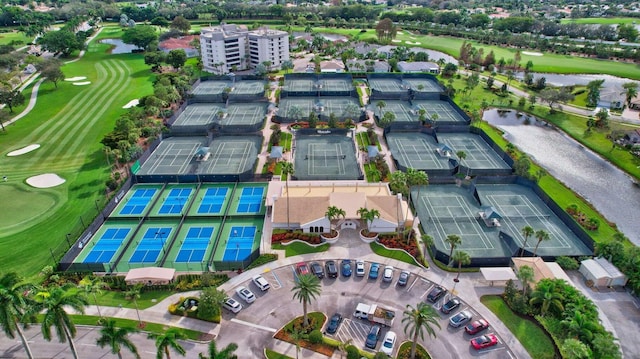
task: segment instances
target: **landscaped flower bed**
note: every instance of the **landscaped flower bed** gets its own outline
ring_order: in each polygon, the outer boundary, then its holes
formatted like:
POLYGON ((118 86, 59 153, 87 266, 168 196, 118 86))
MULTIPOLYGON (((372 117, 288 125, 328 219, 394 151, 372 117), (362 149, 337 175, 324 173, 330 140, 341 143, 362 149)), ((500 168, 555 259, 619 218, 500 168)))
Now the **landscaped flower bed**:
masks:
POLYGON ((321 244, 322 240, 318 234, 304 233, 300 231, 283 231, 285 232, 274 231, 271 240, 272 244, 285 244, 293 240, 298 240, 314 245, 321 244))
POLYGON ((291 343, 295 345, 295 342, 290 334, 294 329, 302 333, 302 339, 299 340, 300 347, 315 351, 328 357, 332 356, 336 348, 322 342, 314 344, 309 341, 309 335, 314 331, 320 331, 326 320, 326 316, 322 313, 318 312, 308 313, 309 325, 306 329, 303 325, 303 317, 301 316, 296 318, 287 324, 273 336, 274 338, 291 343))
POLYGON ((397 233, 390 233, 385 234, 380 234, 379 237, 378 242, 388 248, 393 249, 400 249, 405 251, 415 258, 417 260, 420 254, 416 241, 412 234, 410 238, 406 239, 402 237, 399 237, 397 233))

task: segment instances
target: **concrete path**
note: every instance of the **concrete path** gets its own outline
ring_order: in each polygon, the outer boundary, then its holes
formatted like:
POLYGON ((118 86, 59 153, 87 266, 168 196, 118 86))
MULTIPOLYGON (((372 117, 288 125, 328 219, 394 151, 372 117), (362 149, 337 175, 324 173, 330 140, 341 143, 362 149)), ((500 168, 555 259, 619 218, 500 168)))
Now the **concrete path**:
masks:
MULTIPOLYGON (((34 86, 31 93, 28 105, 21 113, 15 116, 5 123, 3 124, 9 126, 24 117, 35 107, 37 99, 38 91, 40 86, 46 79, 40 79, 34 86)), ((36 79, 40 75, 38 73, 32 77, 26 82, 21 86, 20 91, 22 91, 36 79)))

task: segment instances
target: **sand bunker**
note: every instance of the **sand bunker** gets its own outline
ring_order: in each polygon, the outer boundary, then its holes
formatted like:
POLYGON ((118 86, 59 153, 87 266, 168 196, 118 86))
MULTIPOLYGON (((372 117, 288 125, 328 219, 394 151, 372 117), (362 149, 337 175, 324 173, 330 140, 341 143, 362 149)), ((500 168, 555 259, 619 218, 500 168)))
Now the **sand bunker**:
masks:
POLYGON ((412 45, 419 45, 420 43, 421 42, 417 42, 405 41, 405 43, 412 45))
POLYGON ((57 186, 63 184, 66 180, 53 173, 46 173, 48 174, 43 174, 31 177, 26 180, 27 184, 31 185, 32 187, 39 188, 49 188, 57 186))
POLYGON ((135 100, 132 100, 122 107, 124 109, 128 109, 138 105, 139 104, 139 100, 137 99, 133 99, 135 100))
POLYGON ((39 148, 41 146, 38 144, 33 144, 29 145, 20 149, 13 151, 7 154, 7 156, 14 157, 12 156, 17 156, 25 154, 35 150, 39 148))
POLYGON ((522 54, 532 56, 543 56, 543 54, 538 52, 535 52, 523 51, 522 54))
POLYGON ((78 77, 67 78, 63 81, 68 81, 72 82, 84 80, 88 77, 80 76, 78 77))
POLYGON ((403 40, 394 39, 393 38, 392 42, 397 43, 403 42, 401 41, 403 40))
POLYGON ((87 85, 92 83, 90 81, 86 81, 84 82, 76 82, 72 83, 73 85, 78 86, 82 86, 87 85))

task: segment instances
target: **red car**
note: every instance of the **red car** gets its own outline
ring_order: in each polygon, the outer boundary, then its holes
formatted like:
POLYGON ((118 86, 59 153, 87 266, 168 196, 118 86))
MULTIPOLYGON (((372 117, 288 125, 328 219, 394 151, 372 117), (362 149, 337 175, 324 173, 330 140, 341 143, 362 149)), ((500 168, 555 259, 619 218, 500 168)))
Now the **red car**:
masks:
POLYGON ((476 334, 488 328, 489 324, 486 320, 482 319, 481 319, 474 321, 466 326, 465 329, 466 333, 472 335, 476 334))
POLYGON ((470 342, 474 349, 479 350, 487 348, 495 345, 498 343, 498 339, 496 335, 492 333, 490 334, 484 335, 471 339, 470 342))
POLYGON ((302 262, 297 264, 297 270, 300 275, 306 275, 310 273, 309 269, 306 263, 302 262))

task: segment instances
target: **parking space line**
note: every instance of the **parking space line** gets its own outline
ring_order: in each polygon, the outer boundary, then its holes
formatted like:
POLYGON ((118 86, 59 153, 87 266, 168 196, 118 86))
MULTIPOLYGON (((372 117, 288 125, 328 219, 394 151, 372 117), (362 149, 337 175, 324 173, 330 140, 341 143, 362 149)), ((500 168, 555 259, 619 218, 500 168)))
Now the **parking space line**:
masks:
POLYGON ((427 295, 428 295, 428 293, 436 286, 433 284, 431 284, 427 290, 420 296, 420 300, 421 299, 427 295))
POLYGON ((263 272, 263 277, 271 279, 271 276, 273 281, 273 282, 277 283, 277 285, 273 285, 273 283, 270 283, 272 289, 279 289, 283 287, 278 277, 274 271, 269 271, 264 273, 263 272))
POLYGON ((417 283, 418 279, 417 276, 412 283, 407 289, 407 292, 410 292, 414 285, 417 283))
POLYGON ((275 333, 277 332, 277 329, 272 328, 244 321, 234 318, 233 318, 229 321, 243 325, 270 332, 275 333))

